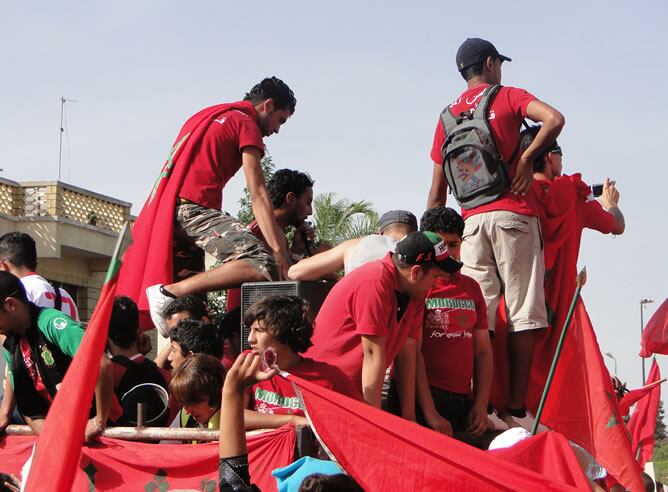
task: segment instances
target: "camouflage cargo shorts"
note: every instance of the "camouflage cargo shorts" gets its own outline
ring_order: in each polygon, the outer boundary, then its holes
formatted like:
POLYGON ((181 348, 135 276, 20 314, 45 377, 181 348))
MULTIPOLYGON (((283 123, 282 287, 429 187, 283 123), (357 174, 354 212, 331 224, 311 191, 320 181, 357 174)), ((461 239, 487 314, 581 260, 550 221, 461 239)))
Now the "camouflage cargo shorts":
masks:
POLYGON ((205 270, 204 253, 208 253, 222 263, 237 260, 243 260, 249 263, 268 280, 277 279, 277 268, 273 256, 265 250, 261 241, 236 219, 227 213, 188 202, 182 201, 176 204, 175 214, 173 254, 174 281, 179 281, 205 270))

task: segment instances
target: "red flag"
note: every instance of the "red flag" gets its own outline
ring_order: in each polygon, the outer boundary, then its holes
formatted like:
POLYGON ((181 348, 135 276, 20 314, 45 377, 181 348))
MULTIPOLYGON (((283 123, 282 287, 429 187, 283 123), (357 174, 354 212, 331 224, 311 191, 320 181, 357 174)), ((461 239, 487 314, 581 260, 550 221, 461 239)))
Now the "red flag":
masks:
MULTIPOLYGON (((560 449, 561 458, 548 466, 544 476, 528 467, 521 466, 443 435, 421 426, 296 377, 287 376, 297 387, 305 406, 307 415, 319 439, 333 455, 339 463, 365 490, 386 492, 410 490, 469 490, 473 491, 500 490, 573 490, 578 487, 587 488, 586 481, 574 455, 567 446, 560 449), (571 483, 560 482, 555 476, 570 477, 571 483), (559 469, 566 461, 570 470, 565 473, 559 469)), ((542 454, 553 445, 540 438, 538 442, 534 464, 545 463, 542 454)))
POLYGON ((641 341, 641 347, 640 356, 645 358, 649 357, 653 354, 663 354, 668 355, 668 299, 666 299, 648 322, 642 334, 641 341))
POLYGON ((60 491, 70 490, 79 461, 87 422, 92 399, 100 367, 100 361, 107 343, 109 319, 111 315, 120 265, 119 259, 129 242, 129 227, 126 223, 119 237, 98 302, 83 337, 80 345, 64 377, 59 390, 50 408, 41 433, 38 439, 31 469, 26 487, 27 492, 44 490, 44 484, 49 484, 49 490, 60 491))
POLYGON ((625 394, 619 402, 620 412, 622 416, 628 415, 631 406, 642 398, 650 392, 656 386, 661 384, 667 380, 663 379, 661 380, 655 381, 640 388, 632 390, 625 394))
POLYGON ((639 467, 632 454, 630 437, 623 422, 610 377, 603 360, 592 326, 581 299, 576 307, 555 372, 551 388, 548 394, 541 420, 543 424, 561 433, 590 452, 599 463, 626 488, 633 491, 642 490, 639 467))
POLYGON ((140 313, 140 323, 143 329, 153 328, 145 292, 147 287, 158 284, 169 284, 173 282, 173 262, 172 251, 174 214, 177 197, 194 155, 208 126, 223 113, 232 110, 237 110, 250 114, 254 110, 249 102, 236 102, 236 103, 216 105, 200 111, 191 117, 183 126, 155 183, 151 193, 145 203, 133 227, 133 244, 126 253, 118 282, 118 294, 130 297, 137 303, 140 313))
MULTIPOLYGON (((628 423, 628 427, 632 437, 632 449, 641 467, 644 467, 645 463, 651 460, 655 443, 654 436, 661 393, 660 384, 653 386, 648 395, 647 395, 639 401, 628 423)), ((658 382, 660 379, 660 374, 659 367, 655 358, 646 381, 651 382, 658 382)))

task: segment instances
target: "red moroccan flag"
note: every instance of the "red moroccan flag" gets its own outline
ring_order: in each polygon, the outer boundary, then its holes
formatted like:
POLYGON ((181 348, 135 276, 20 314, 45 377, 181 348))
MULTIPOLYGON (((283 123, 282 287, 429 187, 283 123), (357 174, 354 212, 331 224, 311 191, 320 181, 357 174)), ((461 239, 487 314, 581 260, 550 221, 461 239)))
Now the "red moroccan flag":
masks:
POLYGON ((567 490, 586 489, 588 485, 575 456, 564 439, 554 436, 536 436, 516 450, 501 450, 493 453, 483 451, 419 425, 294 376, 288 376, 298 389, 309 419, 318 438, 346 471, 367 491, 444 490, 495 491, 526 490, 567 490), (533 455, 533 460, 527 460, 527 455, 533 455))
POLYGON ((666 299, 648 322, 642 334, 641 341, 641 347, 640 356, 645 358, 649 357, 653 354, 664 354, 668 355, 668 299, 666 299))
POLYGON ((248 113, 253 110, 249 103, 239 102, 213 106, 200 111, 186 121, 174 143, 150 194, 143 207, 132 229, 133 243, 125 255, 118 282, 118 294, 130 297, 137 303, 140 313, 140 323, 143 329, 153 328, 145 292, 147 287, 158 284, 169 284, 173 282, 173 260, 172 251, 174 214, 177 197, 194 155, 208 126, 223 113, 232 110, 236 110, 248 113))
MULTIPOLYGON (((639 401, 628 423, 628 427, 632 437, 632 449, 641 467, 644 467, 645 463, 651 460, 655 443, 654 436, 661 393, 661 388, 659 383, 652 388, 650 392, 639 401)), ((647 381, 651 383, 660 381, 660 374, 659 367, 655 358, 648 376, 647 381)))
POLYGON ((657 386, 661 384, 667 380, 665 379, 661 379, 650 383, 638 389, 632 390, 625 394, 619 402, 620 412, 622 416, 628 415, 631 406, 645 396, 657 386))
POLYGON ((628 489, 634 491, 643 489, 640 477, 640 469, 631 450, 631 441, 621 416, 609 374, 605 366, 592 325, 581 299, 576 306, 571 324, 567 333, 560 359, 557 364, 551 388, 548 394, 541 420, 543 424, 561 433, 590 452, 599 463, 618 481, 628 489))
POLYGON ((37 442, 32 465, 26 486, 27 492, 47 490, 59 491, 69 491, 73 482, 80 458, 86 425, 100 366, 100 361, 107 343, 109 319, 111 315, 120 265, 119 259, 129 242, 129 227, 126 223, 117 243, 99 299, 80 345, 67 371, 49 411, 42 430, 37 442))

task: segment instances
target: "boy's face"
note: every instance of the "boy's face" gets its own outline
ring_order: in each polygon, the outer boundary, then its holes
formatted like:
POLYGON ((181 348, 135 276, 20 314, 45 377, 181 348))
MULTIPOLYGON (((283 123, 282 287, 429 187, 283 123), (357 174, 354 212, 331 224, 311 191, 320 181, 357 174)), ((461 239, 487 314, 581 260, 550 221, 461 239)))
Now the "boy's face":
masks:
POLYGON ((193 405, 185 405, 183 408, 199 423, 205 425, 217 410, 216 408, 212 408, 209 406, 209 402, 206 400, 193 405))
POLYGON ((438 234, 442 239, 446 247, 448 255, 457 260, 460 261, 460 254, 462 241, 460 236, 455 233, 438 232, 438 234))
POLYGON ((172 341, 171 344, 171 349, 167 357, 173 369, 177 369, 186 360, 186 356, 183 355, 181 347, 179 343, 172 341))
POLYGON ((248 338, 248 342, 252 350, 256 350, 262 353, 270 347, 276 348, 279 344, 275 337, 264 328, 264 321, 255 321, 251 326, 250 332, 248 338))

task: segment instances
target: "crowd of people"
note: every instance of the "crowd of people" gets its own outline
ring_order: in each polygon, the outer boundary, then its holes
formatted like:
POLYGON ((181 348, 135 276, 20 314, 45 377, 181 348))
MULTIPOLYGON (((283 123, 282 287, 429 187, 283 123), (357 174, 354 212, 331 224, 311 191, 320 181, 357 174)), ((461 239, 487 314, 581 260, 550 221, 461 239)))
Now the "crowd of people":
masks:
MULTIPOLYGON (((380 217, 378 233, 334 245, 319 245, 307 218, 312 212, 314 180, 305 172, 281 168, 265 184, 260 163, 265 151, 263 138, 278 132, 295 111, 296 99, 286 83, 274 77, 262 80, 241 101, 202 110, 186 122, 136 226, 150 228, 154 217, 145 211, 154 206, 171 213, 170 263, 154 278, 141 267, 152 258, 134 245, 127 253, 109 326, 108 351, 102 358, 85 440, 91 439, 108 425, 135 425, 137 401, 147 402, 150 425, 220 429, 220 478, 222 491, 250 489, 244 430, 277 428, 286 424, 309 425, 303 402, 281 370, 472 444, 485 448, 496 434, 514 427, 532 428, 534 420, 526 401, 536 334, 553 329, 546 281, 563 247, 547 250, 562 231, 550 222, 565 206, 558 195, 562 181, 575 182, 577 193, 566 209, 577 230, 571 239, 577 252, 583 227, 617 235, 625 232, 616 183, 606 178, 598 199, 581 180, 563 174, 562 149, 556 141, 566 121, 560 112, 523 89, 501 86, 502 63, 511 61, 487 41, 471 37, 457 50, 456 65, 468 87, 443 111, 437 123, 431 153, 433 176, 421 220, 408 210, 391 210, 380 217), (240 320, 238 287, 244 282, 284 280, 329 280, 334 284, 314 320, 307 302, 297 296, 269 296, 252 305, 240 320), (508 393, 505 408, 494 408, 489 399, 495 375, 492 337, 501 318, 508 328, 508 393), (224 184, 242 167, 256 220, 247 228, 221 209, 224 184), (205 301, 207 291, 228 290, 228 313, 221 325, 214 325, 205 301), (145 356, 152 350, 140 314, 148 310, 153 324, 170 342, 152 361, 145 356), (240 323, 247 327, 250 351, 241 352, 240 323), (124 280, 142 275, 141 288, 125 287, 124 280), (217 259, 217 267, 204 270, 204 253, 217 259), (462 208, 445 207, 449 189, 462 208)), ((73 298, 38 275, 35 242, 28 234, 15 232, 0 237, 0 332, 7 364, 0 415, 0 431, 13 421, 25 421, 37 435, 84 333, 73 298)), ((335 475, 303 490, 357 490, 355 482, 335 475)))

